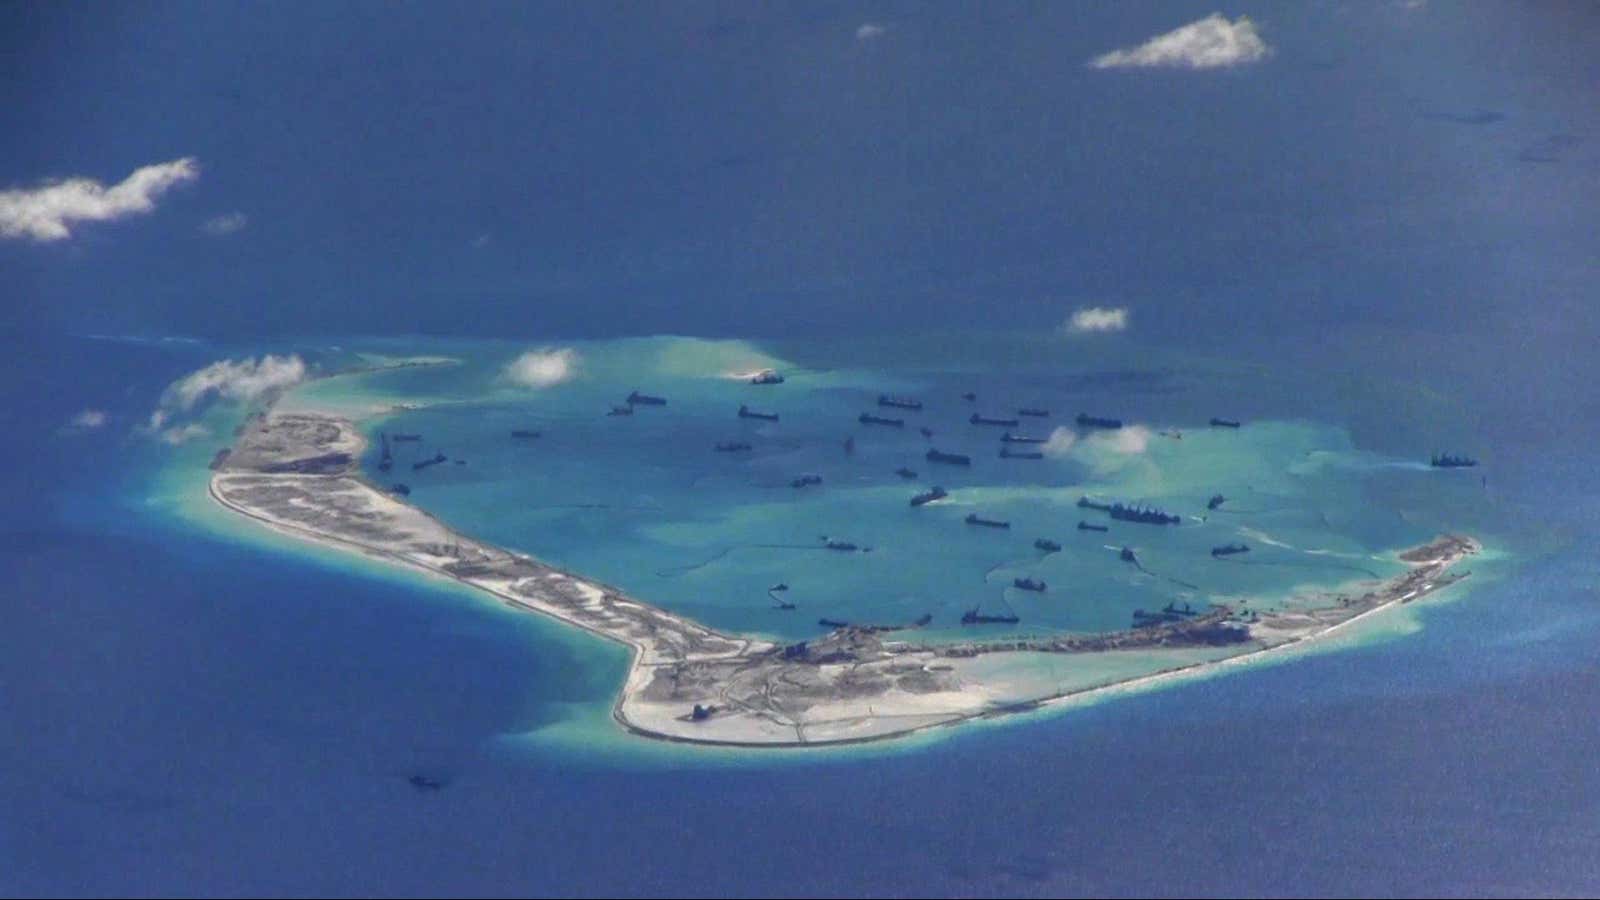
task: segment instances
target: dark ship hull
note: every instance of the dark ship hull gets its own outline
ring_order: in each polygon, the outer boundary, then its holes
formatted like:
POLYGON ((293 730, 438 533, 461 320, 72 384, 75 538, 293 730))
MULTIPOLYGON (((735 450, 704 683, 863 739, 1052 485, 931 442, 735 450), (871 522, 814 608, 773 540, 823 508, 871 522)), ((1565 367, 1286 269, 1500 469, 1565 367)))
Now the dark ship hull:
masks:
POLYGON ((1078 425, 1085 428, 1108 429, 1119 429, 1123 427, 1123 423, 1120 419, 1096 417, 1085 414, 1079 414, 1075 420, 1078 425))
POLYGON ((931 448, 925 455, 928 462, 954 465, 971 466, 971 459, 968 455, 942 452, 931 448))

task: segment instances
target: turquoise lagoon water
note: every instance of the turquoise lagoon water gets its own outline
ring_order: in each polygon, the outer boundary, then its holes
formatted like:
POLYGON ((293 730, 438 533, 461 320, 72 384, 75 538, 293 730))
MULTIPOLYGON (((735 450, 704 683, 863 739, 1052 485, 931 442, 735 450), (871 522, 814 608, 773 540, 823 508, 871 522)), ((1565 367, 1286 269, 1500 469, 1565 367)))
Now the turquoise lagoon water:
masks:
POLYGON ((1450 528, 1472 530, 1492 520, 1493 498, 1476 473, 1430 470, 1424 438, 1460 428, 1449 413, 1396 389, 1288 381, 1251 369, 1116 347, 1088 352, 1078 342, 1011 337, 964 344, 941 337, 848 348, 658 338, 577 344, 573 378, 534 390, 506 381, 501 371, 525 346, 383 342, 388 356, 443 355, 457 364, 327 379, 300 390, 288 400, 359 414, 374 443, 365 462, 373 480, 407 482, 413 502, 472 534, 604 581, 720 628, 798 639, 824 632, 818 618, 901 624, 931 614, 927 638, 1127 627, 1134 609, 1222 601, 1269 608, 1298 593, 1398 572, 1391 553, 1450 528), (1078 442, 1041 460, 998 458, 1000 428, 969 425, 971 413, 1012 416, 1021 407, 1047 408, 1050 418, 1023 418, 1019 431, 1043 438, 1062 428, 1078 442), (1393 424, 1377 447, 1358 444, 1349 427, 1313 417, 1385 392, 1393 424), (1120 523, 1074 505, 1084 495, 1160 506, 1185 517, 1179 528, 1120 523), (669 405, 618 418, 603 414, 633 389, 667 396, 669 405), (378 431, 421 434, 421 442, 394 444, 396 468, 387 476, 375 470, 378 431), (1070 421, 1080 411, 1123 418, 1131 427, 1120 433, 1087 434, 1070 421), (1020 625, 962 628, 959 616, 973 607, 1019 615, 1020 625), (921 412, 892 412, 875 406, 880 392, 921 397, 921 412), (922 456, 929 446, 973 457, 971 469, 928 464, 922 456), (753 386, 736 375, 770 366, 785 373, 782 385, 753 386), (912 509, 908 498, 936 482, 951 492, 944 502, 912 509), (860 425, 860 412, 890 413, 906 420, 906 428, 860 425), (1252 546, 1249 555, 1213 560, 1209 548, 1236 541, 1252 546), (438 452, 465 462, 412 471, 410 463, 438 452), (965 525, 968 512, 1012 523, 1006 531, 965 525), (776 423, 737 418, 739 404, 781 415, 776 423), (780 612, 766 590, 779 582, 798 609, 780 612), (1016 577, 1043 579, 1051 590, 1039 595, 1010 586, 1016 577), (871 551, 845 554, 824 549, 824 537, 852 542, 871 551), (1239 430, 1207 428, 1211 415, 1246 419, 1239 430), (805 472, 822 476, 822 485, 796 490, 790 481, 805 472), (748 453, 714 453, 721 441, 748 442, 748 453), (1080 519, 1111 526, 1106 534, 1075 529, 1080 519), (1134 548, 1143 568, 1119 561, 1121 546, 1134 548), (1056 554, 1035 550, 1036 537, 1064 545, 1056 554), (1009 360, 999 371, 978 369, 979 358, 1009 360), (538 440, 511 439, 512 429, 537 429, 538 440), (1215 492, 1229 499, 1215 512, 1205 502, 1215 492), (913 482, 895 474, 903 465, 919 473, 913 482))

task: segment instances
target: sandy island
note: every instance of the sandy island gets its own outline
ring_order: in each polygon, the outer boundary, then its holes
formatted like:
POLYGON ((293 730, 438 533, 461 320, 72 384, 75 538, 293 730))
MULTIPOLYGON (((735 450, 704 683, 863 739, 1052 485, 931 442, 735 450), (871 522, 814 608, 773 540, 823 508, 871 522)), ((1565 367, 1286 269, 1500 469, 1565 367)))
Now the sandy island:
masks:
POLYGON ((1334 594, 1295 612, 1243 613, 1221 605, 1189 619, 1125 631, 941 644, 897 640, 889 629, 845 627, 812 641, 786 645, 724 633, 626 595, 620 590, 468 537, 360 477, 358 462, 366 441, 352 422, 317 412, 264 412, 246 421, 233 448, 217 454, 209 494, 223 506, 286 534, 421 569, 483 590, 520 609, 541 613, 633 648, 630 670, 612 710, 616 721, 634 733, 658 739, 737 746, 813 746, 880 739, 1170 679, 1302 644, 1391 605, 1408 603, 1466 576, 1448 570, 1481 548, 1472 538, 1448 535, 1399 555, 1410 570, 1358 593, 1334 594), (1069 654, 1096 654, 1101 661, 1137 660, 1139 674, 1073 685, 1020 663, 1069 654))

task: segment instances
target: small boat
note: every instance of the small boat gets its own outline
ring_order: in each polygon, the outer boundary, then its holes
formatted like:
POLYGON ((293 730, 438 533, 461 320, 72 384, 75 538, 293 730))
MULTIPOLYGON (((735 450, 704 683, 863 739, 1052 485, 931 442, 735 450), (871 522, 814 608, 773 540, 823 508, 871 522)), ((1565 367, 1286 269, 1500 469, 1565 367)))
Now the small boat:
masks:
POLYGON ((1215 427, 1238 429, 1242 424, 1238 421, 1212 417, 1209 421, 1210 426, 1215 427))
POLYGON ((541 432, 537 430, 527 430, 520 429, 511 431, 511 437, 518 439, 536 439, 541 437, 541 432))
POLYGON ((923 408, 922 402, 914 399, 887 395, 879 395, 877 402, 879 406, 917 411, 923 408))
POLYGON ((1023 416, 1042 418, 1051 416, 1048 410, 1037 408, 1023 408, 1018 410, 1018 415, 1023 416))
POLYGON ((974 413, 969 418, 969 423, 975 425, 1009 427, 1017 427, 1020 423, 1018 419, 995 418, 987 417, 974 413))
POLYGON ((1120 560, 1129 563, 1138 564, 1138 560, 1134 552, 1131 548, 1125 546, 1120 549, 1119 556, 1120 560))
POLYGON ((775 413, 769 413, 761 412, 749 409, 748 406, 741 404, 738 411, 738 417, 742 419, 750 419, 779 422, 779 415, 775 413))
POLYGON ((1052 540, 1041 538, 1034 541, 1034 548, 1047 552, 1060 552, 1062 549, 1062 545, 1052 540))
POLYGON ((719 442, 714 447, 715 452, 740 452, 752 450, 752 446, 746 442, 719 442))
POLYGON ((918 494, 911 498, 910 502, 910 506, 915 507, 919 507, 944 498, 948 496, 947 492, 942 487, 934 486, 930 490, 918 494))
POLYGON ((441 781, 421 774, 414 774, 408 778, 408 783, 413 787, 419 790, 430 791, 436 791, 441 789, 445 784, 441 781))
POLYGON ((914 470, 904 467, 895 470, 895 474, 904 479, 910 480, 918 478, 918 473, 914 470))
POLYGON ((849 627, 849 623, 841 620, 826 618, 819 618, 818 624, 823 627, 838 629, 849 627))
POLYGON ((406 483, 395 483, 390 487, 390 492, 399 496, 409 496, 411 489, 406 483))
POLYGON ((1251 548, 1247 545, 1239 543, 1214 547, 1211 551, 1211 555, 1216 558, 1250 552, 1251 548))
POLYGON ((863 413, 858 416, 858 422, 865 425, 878 425, 896 427, 904 427, 904 420, 879 416, 867 413, 863 413))
POLYGON ((791 487, 798 489, 809 486, 821 484, 823 480, 820 475, 807 473, 800 476, 791 481, 791 487))
POLYGON ((923 437, 931 439, 934 433, 932 429, 927 427, 921 427, 919 430, 923 437))
POLYGON ((961 395, 963 399, 964 399, 970 402, 975 401, 977 397, 976 393, 972 392, 966 392, 961 395))
POLYGON ((975 513, 970 513, 965 517, 964 521, 970 525, 1001 529, 1010 529, 1010 523, 1006 521, 989 519, 980 516, 975 513))
POLYGON ((1208 510, 1217 510, 1227 499, 1221 494, 1214 494, 1209 500, 1207 506, 1208 510))
POLYGON ((1475 467, 1479 464, 1477 460, 1469 457, 1444 453, 1446 454, 1435 454, 1430 461, 1430 466, 1436 468, 1466 468, 1475 467))
POLYGON ((637 406, 641 405, 650 406, 663 406, 667 404, 667 399, 657 396, 645 395, 634 389, 625 400, 630 406, 637 406))
POLYGON ((1045 444, 1047 439, 1016 434, 1008 431, 1002 435, 1001 440, 1004 443, 1031 444, 1045 444))
POLYGON ((1015 578, 1013 581, 1013 587, 1026 591, 1043 593, 1047 591, 1047 584, 1043 581, 1030 578, 1015 578))
POLYGON ((844 552, 853 552, 859 549, 858 545, 852 542, 830 539, 824 542, 825 549, 844 552))
POLYGON ((1076 528, 1081 531, 1108 532, 1109 530, 1107 526, 1090 523, 1081 519, 1076 528))
POLYGON ((755 385, 768 385, 784 383, 784 377, 774 370, 768 369, 757 374, 749 380, 749 383, 755 385))
POLYGON ((606 416, 632 416, 634 412, 632 405, 613 405, 608 412, 606 416))

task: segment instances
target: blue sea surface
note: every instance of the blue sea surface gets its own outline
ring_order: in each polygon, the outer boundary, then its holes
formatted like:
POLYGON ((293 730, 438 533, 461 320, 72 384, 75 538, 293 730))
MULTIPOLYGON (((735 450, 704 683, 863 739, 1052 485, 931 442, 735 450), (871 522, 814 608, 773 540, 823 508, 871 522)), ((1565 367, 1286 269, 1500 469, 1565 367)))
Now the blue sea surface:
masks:
POLYGON ((242 348, 34 337, 39 380, 66 387, 8 406, 9 429, 34 434, 45 453, 8 452, 5 533, 7 626, 0 649, 5 744, 0 763, 5 894, 300 893, 666 894, 747 893, 983 894, 1140 893, 1509 893, 1595 886, 1599 776, 1588 755, 1600 732, 1592 638, 1600 624, 1586 552, 1574 542, 1588 515, 1560 498, 1594 495, 1588 469, 1545 460, 1542 477, 1517 479, 1515 462, 1491 469, 1496 492, 1521 499, 1494 526, 1518 556, 1457 599, 1423 605, 1415 631, 1073 710, 953 730, 933 738, 810 755, 693 750, 618 737, 605 714, 627 664, 624 650, 535 617, 505 611, 463 590, 208 519, 172 490, 173 452, 202 467, 210 447, 166 448, 130 433, 172 378, 242 348), (116 395, 106 430, 78 434, 60 427, 85 403, 116 395), (97 379, 65 379, 67 362, 91 352, 99 362, 97 379), (406 782, 415 773, 444 782, 441 791, 419 791, 406 782))
POLYGON ((0 895, 1592 895, 1600 891, 1600 599, 1594 538, 1600 533, 1600 304, 1594 301, 1600 202, 1600 5, 1503 2, 1166 3, 560 4, 230 3, 0 3, 0 195, 79 177, 111 186, 141 167, 192 157, 200 176, 111 221, 72 220, 65 240, 0 242, 0 895), (294 353, 321 368, 418 353, 458 357, 460 365, 316 382, 292 396, 368 414, 367 433, 405 428, 466 465, 400 471, 418 504, 456 525, 724 627, 802 639, 821 617, 934 621, 925 636, 953 637, 963 608, 1011 605, 1027 630, 1122 627, 1138 606, 1333 587, 1394 564, 1382 555, 1453 528, 1486 542, 1467 582, 1308 651, 1090 704, 826 753, 707 750, 629 738, 607 714, 629 661, 623 649, 446 583, 262 531, 205 498, 205 465, 249 406, 219 405, 187 418, 210 433, 171 447, 147 426, 173 381, 215 362, 294 353), (1145 453, 1119 456, 1084 445, 1058 460, 1003 462, 954 397, 971 389, 989 414, 1024 404, 1127 418, 1153 429, 1145 453), (1232 68, 1095 69, 1088 61, 1216 13, 1251 26, 1271 54, 1232 68), (914 512, 894 468, 917 459, 921 436, 856 426, 880 390, 927 397, 937 441, 976 455, 972 473, 942 473, 953 498, 914 512), (1179 529, 1076 533, 1080 491, 1151 503, 1192 517, 1179 529), (576 349, 582 377, 535 392, 500 379, 506 362, 540 346, 576 349), (1125 308, 1127 332, 1063 339, 1062 323, 1085 307, 1125 308), (634 387, 672 400, 623 422, 601 414, 634 387), (776 362, 791 379, 769 390, 714 376, 776 362), (1430 472, 1419 463, 1441 450, 1482 457, 1474 472, 1430 472), (959 523, 968 509, 1013 519, 1012 534, 977 533, 959 523), (784 416, 772 429, 733 417, 744 400, 784 416), (815 550, 824 534, 874 547, 853 557, 815 550), (1250 558, 1212 564, 1209 546, 1249 542, 1250 558), (1114 558, 1127 539, 1155 574, 1142 576, 1114 558), (1005 589, 1023 574, 1051 583, 1043 598, 1005 589), (796 611, 774 611, 764 591, 787 581, 796 611), (723 440, 750 440, 748 459, 711 453, 723 440), (1213 414, 1246 422, 1236 435, 1201 427, 1213 414), (1067 548, 1046 559, 1030 550, 1045 535, 1067 548), (812 469, 825 478, 816 491, 787 485, 812 469), (1202 523, 1213 490, 1231 499, 1202 523))

